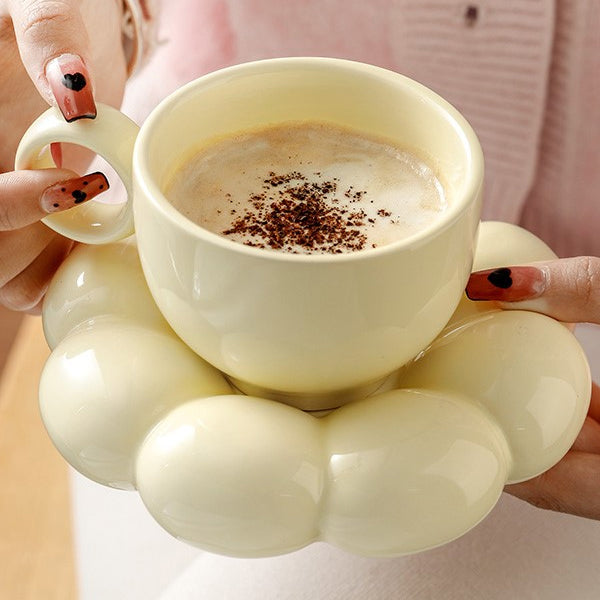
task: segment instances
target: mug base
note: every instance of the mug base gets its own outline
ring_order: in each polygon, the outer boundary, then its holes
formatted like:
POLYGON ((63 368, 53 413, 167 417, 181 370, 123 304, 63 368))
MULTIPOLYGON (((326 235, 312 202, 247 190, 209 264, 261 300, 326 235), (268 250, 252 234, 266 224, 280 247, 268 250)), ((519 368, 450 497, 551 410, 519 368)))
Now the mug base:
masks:
POLYGON ((229 376, 225 376, 231 385, 240 392, 246 395, 277 401, 317 416, 324 416, 327 412, 354 401, 363 399, 376 392, 387 380, 388 376, 363 385, 327 392, 291 392, 262 387, 229 376))

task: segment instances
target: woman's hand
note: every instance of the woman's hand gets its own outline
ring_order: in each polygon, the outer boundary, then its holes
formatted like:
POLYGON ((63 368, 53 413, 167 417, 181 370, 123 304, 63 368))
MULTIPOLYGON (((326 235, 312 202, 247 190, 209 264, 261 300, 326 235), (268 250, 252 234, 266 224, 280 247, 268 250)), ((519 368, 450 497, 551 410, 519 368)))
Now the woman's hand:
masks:
POLYGON ((85 170, 86 154, 69 147, 62 153, 60 145, 53 146, 54 162, 68 164, 71 169, 49 169, 34 171, 12 171, 18 142, 31 122, 51 104, 58 106, 66 120, 95 117, 95 100, 120 106, 126 78, 126 65, 121 39, 121 1, 114 0, 0 0, 0 178, 0 304, 16 310, 37 311, 51 277, 70 250, 72 243, 38 222, 48 212, 67 209, 106 190, 107 182, 96 174, 80 179, 76 171, 85 170))
MULTIPOLYGON (((467 286, 467 295, 474 300, 496 300, 503 308, 534 310, 568 323, 585 322, 600 323, 600 257, 578 257, 515 267, 508 267, 473 273, 467 286)), ((507 492, 539 507, 600 520, 600 387, 594 383, 588 414, 581 431, 573 446, 562 460, 550 470, 531 480, 505 487, 507 492)))

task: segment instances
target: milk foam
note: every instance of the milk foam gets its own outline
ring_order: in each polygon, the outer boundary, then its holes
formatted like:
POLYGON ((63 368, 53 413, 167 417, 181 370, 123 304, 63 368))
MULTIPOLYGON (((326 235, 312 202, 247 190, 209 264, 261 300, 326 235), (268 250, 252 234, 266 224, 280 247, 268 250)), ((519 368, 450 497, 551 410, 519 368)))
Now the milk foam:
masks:
POLYGON ((432 169, 411 153, 380 140, 327 124, 303 123, 275 126, 222 139, 202 149, 176 173, 166 191, 167 198, 183 215, 207 229, 235 241, 255 246, 272 248, 274 243, 260 228, 282 215, 282 202, 288 210, 293 202, 306 201, 318 196, 319 204, 324 210, 322 221, 331 220, 331 214, 342 216, 335 223, 359 232, 353 239, 361 244, 337 244, 331 241, 309 246, 319 236, 312 225, 305 242, 302 236, 286 242, 277 237, 276 250, 305 253, 342 252, 381 246, 412 235, 437 220, 448 206, 443 188, 432 169), (325 207, 334 211, 326 217, 325 207))

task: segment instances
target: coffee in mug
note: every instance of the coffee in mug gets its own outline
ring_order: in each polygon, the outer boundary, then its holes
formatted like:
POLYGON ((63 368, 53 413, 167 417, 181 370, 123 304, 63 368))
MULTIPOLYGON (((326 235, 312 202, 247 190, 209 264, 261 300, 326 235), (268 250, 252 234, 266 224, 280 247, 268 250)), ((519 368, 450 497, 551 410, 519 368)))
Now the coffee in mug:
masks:
POLYGON ((314 254, 337 254, 379 247, 410 236, 436 221, 447 207, 447 198, 441 183, 431 167, 422 158, 389 140, 327 123, 306 122, 282 124, 239 133, 212 141, 201 148, 179 168, 165 189, 165 196, 179 212, 205 229, 248 246, 293 253, 314 254))

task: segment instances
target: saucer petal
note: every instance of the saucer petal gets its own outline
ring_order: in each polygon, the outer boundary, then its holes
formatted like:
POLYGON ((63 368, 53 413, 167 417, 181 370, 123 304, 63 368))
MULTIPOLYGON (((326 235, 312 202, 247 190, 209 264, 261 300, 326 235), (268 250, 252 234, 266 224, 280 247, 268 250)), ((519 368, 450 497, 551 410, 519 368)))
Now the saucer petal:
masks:
POLYGON ((329 459, 329 483, 323 510, 323 535, 326 540, 354 553, 372 556, 395 556, 419 551, 451 541, 473 527, 493 508, 503 489, 511 458, 502 432, 485 411, 459 394, 404 389, 384 393, 343 407, 324 419, 329 459))
POLYGON ((550 318, 536 313, 521 311, 497 311, 449 330, 432 344, 403 374, 399 384, 403 387, 420 387, 435 390, 463 393, 486 408, 501 427, 508 441, 514 460, 507 482, 511 483, 535 477, 557 463, 572 445, 583 424, 589 403, 591 382, 588 363, 582 349, 573 334, 565 326, 550 318))
POLYGON ((89 478, 109 486, 124 489, 135 489, 134 463, 138 447, 150 429, 174 407, 194 397, 231 393, 231 388, 219 372, 196 355, 171 334, 151 329, 121 319, 109 319, 69 336, 55 348, 45 365, 40 382, 40 407, 44 423, 54 444, 71 465, 89 478))
POLYGON ((183 405, 171 412, 149 435, 141 447, 137 462, 137 477, 140 495, 149 511, 162 526, 176 537, 207 550, 233 556, 265 556, 292 551, 314 541, 318 535, 318 515, 324 481, 321 423, 318 419, 282 403, 246 396, 227 395, 196 400, 183 405))
POLYGON ((130 238, 117 243, 97 246, 79 245, 58 270, 50 285, 44 301, 43 313, 44 333, 49 346, 53 348, 73 330, 91 325, 106 316, 117 317, 156 329, 169 330, 169 327, 156 306, 146 285, 134 239, 130 238))

